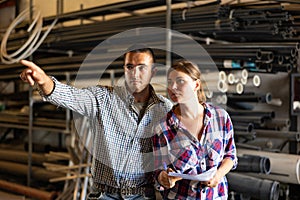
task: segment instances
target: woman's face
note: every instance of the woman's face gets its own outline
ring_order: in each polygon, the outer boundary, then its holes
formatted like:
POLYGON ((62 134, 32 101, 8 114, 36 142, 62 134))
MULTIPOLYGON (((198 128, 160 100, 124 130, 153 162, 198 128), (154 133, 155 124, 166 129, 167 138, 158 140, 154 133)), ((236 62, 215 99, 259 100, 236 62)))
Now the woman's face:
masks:
POLYGON ((168 94, 172 101, 178 103, 184 103, 193 99, 193 98, 197 98, 197 91, 200 86, 200 82, 196 80, 193 80, 190 76, 183 72, 174 70, 169 73, 168 78, 168 94))

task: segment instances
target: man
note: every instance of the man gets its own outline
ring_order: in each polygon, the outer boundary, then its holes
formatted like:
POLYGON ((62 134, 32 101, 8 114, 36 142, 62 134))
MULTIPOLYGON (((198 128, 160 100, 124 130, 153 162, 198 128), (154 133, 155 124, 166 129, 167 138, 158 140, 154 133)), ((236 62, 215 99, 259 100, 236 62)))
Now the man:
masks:
POLYGON ((79 89, 61 83, 54 78, 49 76, 39 67, 33 63, 22 59, 21 63, 27 67, 20 75, 21 79, 31 85, 37 84, 45 100, 59 106, 65 107, 89 118, 90 123, 94 136, 93 161, 91 171, 93 179, 93 186, 94 192, 90 193, 88 198, 93 199, 155 199, 155 193, 153 185, 152 148, 151 137, 153 132, 153 128, 164 115, 170 110, 172 105, 170 101, 160 95, 156 94, 150 82, 155 73, 155 58, 152 50, 144 45, 131 46, 124 56, 125 85, 112 87, 102 86, 93 86, 83 89, 79 89))

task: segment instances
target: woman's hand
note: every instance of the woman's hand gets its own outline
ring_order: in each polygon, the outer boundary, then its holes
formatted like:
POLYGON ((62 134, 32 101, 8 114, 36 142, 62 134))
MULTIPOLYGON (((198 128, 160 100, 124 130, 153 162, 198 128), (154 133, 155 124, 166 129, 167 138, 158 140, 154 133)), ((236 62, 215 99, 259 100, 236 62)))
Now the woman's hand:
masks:
POLYGON ((176 182, 177 181, 182 179, 181 177, 177 177, 169 176, 168 173, 171 172, 175 172, 170 168, 168 168, 167 171, 161 171, 161 172, 158 177, 158 181, 164 188, 168 189, 174 187, 176 182))
POLYGON ((232 169, 233 165, 233 161, 229 158, 225 158, 222 162, 220 166, 217 170, 214 176, 209 181, 203 182, 202 183, 207 186, 213 188, 211 187, 216 187, 224 176, 232 169))
POLYGON ((217 173, 213 176, 214 177, 209 180, 201 183, 207 186, 212 188, 217 186, 219 183, 222 177, 221 175, 221 177, 217 174, 219 173, 217 173))

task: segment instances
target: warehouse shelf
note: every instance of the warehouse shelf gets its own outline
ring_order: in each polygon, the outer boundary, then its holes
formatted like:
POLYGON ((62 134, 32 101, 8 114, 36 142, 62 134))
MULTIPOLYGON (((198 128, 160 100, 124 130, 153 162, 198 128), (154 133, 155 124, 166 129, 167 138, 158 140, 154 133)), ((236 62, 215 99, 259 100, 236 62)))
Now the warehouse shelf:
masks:
POLYGON ((166 1, 164 0, 136 0, 134 1, 130 1, 118 3, 115 3, 98 7, 91 8, 73 12, 62 14, 58 16, 56 16, 46 17, 44 20, 46 24, 51 22, 58 17, 60 23, 61 22, 68 21, 76 19, 82 19, 80 18, 87 19, 97 16, 102 16, 121 13, 122 12, 129 13, 133 15, 135 15, 134 11, 142 9, 160 6, 166 5, 166 1))
MULTIPOLYGON (((50 24, 57 16, 59 22, 65 22, 77 19, 89 19, 95 17, 125 12, 131 15, 110 21, 94 21, 93 23, 54 28, 38 50, 32 55, 32 59, 49 74, 59 78, 63 82, 71 83, 75 81, 77 73, 82 63, 90 51, 101 42, 113 35, 132 28, 154 26, 175 30, 186 34, 200 44, 208 53, 215 63, 219 71, 224 72, 225 76, 238 76, 244 68, 248 73, 248 83, 244 85, 241 94, 232 89, 239 78, 235 79, 233 84, 228 84, 228 92, 214 91, 214 95, 207 100, 215 101, 226 109, 232 118, 234 124, 238 148, 253 148, 257 150, 281 153, 300 154, 299 137, 300 122, 298 110, 293 113, 291 105, 293 100, 298 102, 297 89, 292 90, 295 78, 299 79, 299 25, 298 21, 299 11, 289 6, 280 4, 280 0, 271 5, 262 3, 258 4, 237 4, 233 3, 223 5, 218 1, 212 1, 207 4, 171 9, 168 14, 170 18, 165 17, 167 10, 147 13, 146 15, 136 15, 136 10, 166 5, 168 10, 168 1, 140 0, 114 4, 48 17, 44 19, 45 24, 50 24), (260 86, 254 86, 250 84, 256 74, 261 80, 260 86)), ((27 130, 31 132, 40 130, 57 132, 67 134, 72 133, 70 113, 59 118, 43 117, 17 112, 2 111, 0 118, 0 127, 9 128, 13 127, 27 130)), ((101 72, 106 83, 114 84, 113 78, 122 78, 122 60, 118 57, 106 70, 98 69, 104 61, 95 57, 86 67, 84 72, 86 80, 91 79, 89 75, 101 72)), ((0 82, 13 81, 20 86, 19 74, 24 67, 19 64, 4 65, 0 63, 0 82)), ((157 80, 163 82, 165 66, 178 56, 173 55, 168 58, 164 52, 158 52, 158 63, 163 64, 157 80)), ((18 49, 20 44, 28 35, 17 33, 10 38, 10 52, 18 49)), ((32 112, 34 105, 41 102, 38 100, 34 100, 31 92, 26 103, 32 112)), ((181 44, 190 55, 197 56, 197 52, 181 44)), ((207 82, 216 77, 216 73, 207 73, 207 82)), ((158 91, 164 94, 165 88, 159 87, 158 91)), ((282 185, 288 185, 286 191, 288 192, 289 183, 282 181, 282 185)), ((98 51, 108 53, 108 50, 101 49, 98 51)), ((121 40, 119 48, 125 47, 121 40)), ((172 35, 167 42, 172 43, 172 35)), ((187 1, 172 1, 176 3, 187 1)), ((156 46, 161 41, 155 41, 156 46)), ((299 194, 292 190, 295 196, 299 194)), ((289 186, 293 187, 293 183, 289 186)))

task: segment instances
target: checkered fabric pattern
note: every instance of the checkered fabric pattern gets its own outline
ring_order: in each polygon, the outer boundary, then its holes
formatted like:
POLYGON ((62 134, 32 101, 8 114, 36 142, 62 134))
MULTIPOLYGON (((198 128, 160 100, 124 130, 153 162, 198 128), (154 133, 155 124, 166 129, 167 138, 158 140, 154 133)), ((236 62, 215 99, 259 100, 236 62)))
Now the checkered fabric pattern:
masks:
POLYGON ((67 85, 61 83, 54 78, 55 90, 48 96, 43 96, 44 100, 59 106, 70 109, 75 112, 88 117, 94 138, 93 153, 93 162, 91 170, 94 185, 104 191, 104 188, 113 188, 122 189, 131 188, 131 190, 148 185, 153 183, 153 157, 151 136, 153 136, 153 127, 158 124, 159 120, 171 109, 172 103, 168 100, 160 95, 155 94, 153 87, 151 85, 151 97, 143 117, 139 119, 138 114, 133 110, 134 97, 127 91, 125 86, 106 87, 102 86, 96 86, 80 89, 67 85))
MULTIPOLYGON (((219 167, 224 158, 230 158, 234 163, 234 169, 237 165, 236 147, 234 140, 233 126, 228 114, 224 109, 208 104, 204 104, 205 109, 204 126, 203 132, 200 141, 191 134, 188 131, 178 119, 174 112, 175 107, 172 109, 155 129, 155 133, 153 137, 153 149, 155 161, 155 168, 157 169, 155 175, 156 181, 159 174, 164 168, 164 163, 176 169, 180 173, 195 175, 205 172, 214 167, 219 167)), ((226 177, 223 177, 219 184, 215 188, 205 187, 198 181, 193 181, 184 179, 177 181, 174 187, 163 191, 164 199, 204 199, 208 200, 223 199, 227 199, 228 193, 228 185, 226 177)))

